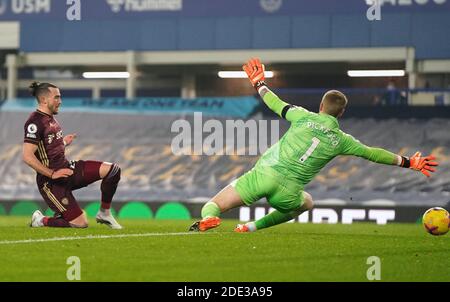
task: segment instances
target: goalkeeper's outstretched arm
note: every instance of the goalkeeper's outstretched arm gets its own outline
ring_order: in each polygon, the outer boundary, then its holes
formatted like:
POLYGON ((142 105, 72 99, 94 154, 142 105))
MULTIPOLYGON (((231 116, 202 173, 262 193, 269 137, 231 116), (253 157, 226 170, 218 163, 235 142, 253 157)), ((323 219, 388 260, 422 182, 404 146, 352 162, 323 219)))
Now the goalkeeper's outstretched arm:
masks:
POLYGON ((286 119, 286 115, 289 109, 293 107, 292 105, 287 103, 282 100, 266 86, 261 86, 258 90, 258 92, 264 102, 268 107, 270 109, 274 112, 281 117, 286 119))
POLYGON ((413 170, 419 171, 429 178, 432 172, 436 171, 435 167, 438 165, 433 155, 425 156, 423 157, 420 152, 416 152, 413 156, 407 157, 396 154, 381 148, 369 147, 363 144, 349 135, 345 135, 342 145, 343 149, 341 154, 346 155, 352 155, 364 158, 370 161, 377 163, 391 165, 395 165, 406 168, 409 168, 413 170))
POLYGON ((270 90, 265 82, 265 77, 264 73, 265 69, 263 64, 261 63, 259 59, 255 58, 254 59, 250 59, 247 63, 243 65, 243 69, 246 73, 252 85, 257 91, 263 100, 266 105, 274 112, 281 117, 290 121, 293 121, 299 118, 308 111, 302 108, 294 106, 281 100, 277 95, 270 90), (291 110, 289 109, 295 108, 297 110, 291 110), (287 114, 289 110, 289 112, 289 117, 287 114))

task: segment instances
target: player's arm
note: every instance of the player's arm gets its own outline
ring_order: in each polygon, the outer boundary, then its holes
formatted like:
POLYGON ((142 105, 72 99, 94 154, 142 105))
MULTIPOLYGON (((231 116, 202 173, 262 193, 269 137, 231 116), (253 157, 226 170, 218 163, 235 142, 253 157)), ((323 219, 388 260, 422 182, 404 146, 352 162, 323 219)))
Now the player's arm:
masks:
POLYGON ((22 157, 24 162, 37 172, 43 175, 52 179, 57 179, 63 177, 67 177, 73 174, 72 170, 66 168, 55 171, 47 167, 41 163, 35 155, 35 154, 38 149, 38 145, 41 140, 42 142, 43 134, 43 127, 38 123, 34 121, 27 121, 24 127, 24 139, 22 157))
POLYGON ((43 132, 44 127, 36 120, 29 120, 25 123, 24 130, 24 139, 22 157, 23 161, 34 170, 42 175, 52 178, 53 171, 41 163, 35 155, 38 149, 38 145, 42 140, 44 135, 43 132))
POLYGON ((37 152, 38 146, 32 143, 27 143, 26 141, 23 145, 23 161, 29 166, 37 172, 49 178, 52 178, 54 171, 45 166, 39 161, 35 155, 36 150, 37 152))
POLYGON ((243 65, 243 69, 246 73, 252 85, 257 91, 263 100, 266 105, 279 116, 292 122, 299 119, 306 114, 308 111, 300 107, 297 107, 283 101, 274 93, 270 90, 265 82, 265 78, 264 73, 265 69, 263 64, 261 63, 259 59, 255 58, 254 59, 250 59, 247 63, 243 65))
POLYGON ((439 164, 435 161, 435 157, 431 155, 422 158, 421 153, 417 152, 412 156, 408 158, 391 152, 382 148, 370 147, 363 144, 349 135, 344 135, 342 155, 352 155, 364 158, 370 161, 377 163, 390 165, 394 165, 419 171, 428 177, 431 177, 431 172, 435 172, 435 168, 439 164))
POLYGON ((39 161, 35 155, 36 150, 37 151, 38 147, 37 145, 29 142, 24 142, 23 147, 23 161, 29 166, 33 169, 40 174, 45 176, 51 179, 55 179, 69 177, 74 173, 71 169, 65 168, 57 170, 52 170, 45 166, 39 161))

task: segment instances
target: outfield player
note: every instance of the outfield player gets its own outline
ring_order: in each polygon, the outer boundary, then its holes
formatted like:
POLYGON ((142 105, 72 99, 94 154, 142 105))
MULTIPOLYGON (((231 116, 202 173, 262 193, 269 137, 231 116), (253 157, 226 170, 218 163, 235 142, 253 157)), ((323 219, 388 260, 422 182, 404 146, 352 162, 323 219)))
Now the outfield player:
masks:
POLYGON ((235 232, 251 232, 283 223, 295 218, 302 213, 313 208, 313 200, 310 194, 304 191, 304 186, 312 180, 328 162, 338 155, 352 155, 364 158, 375 163, 398 166, 419 171, 429 177, 438 164, 433 156, 422 157, 419 152, 408 158, 390 152, 380 148, 369 147, 339 129, 338 119, 343 115, 347 104, 347 99, 344 94, 336 90, 332 90, 325 93, 320 104, 319 113, 310 112, 303 108, 290 105, 281 100, 269 89, 264 81, 264 67, 258 59, 251 59, 243 67, 252 84, 268 107, 281 117, 291 122, 291 126, 281 139, 261 156, 254 168, 226 187, 202 207, 202 220, 195 223, 190 227, 190 231, 205 231, 220 225, 220 214, 230 209, 244 205, 249 206, 265 196, 275 211, 256 221, 237 226, 235 232))
POLYGON ((46 203, 55 213, 55 217, 46 217, 39 210, 34 212, 32 216, 31 227, 69 227, 84 228, 88 226, 88 221, 84 213, 73 196, 72 191, 85 187, 92 183, 102 179, 101 188, 101 207, 96 216, 96 222, 105 224, 114 229, 122 228, 111 214, 110 207, 120 179, 121 171, 120 167, 116 164, 94 161, 68 161, 65 156, 65 148, 72 143, 76 136, 75 134, 64 136, 60 126, 54 116, 57 115, 62 102, 60 92, 57 86, 49 83, 43 83, 33 82, 30 87, 30 92, 36 99, 38 103, 37 110, 30 115, 24 126, 23 161, 37 172, 36 180, 39 191, 46 203))

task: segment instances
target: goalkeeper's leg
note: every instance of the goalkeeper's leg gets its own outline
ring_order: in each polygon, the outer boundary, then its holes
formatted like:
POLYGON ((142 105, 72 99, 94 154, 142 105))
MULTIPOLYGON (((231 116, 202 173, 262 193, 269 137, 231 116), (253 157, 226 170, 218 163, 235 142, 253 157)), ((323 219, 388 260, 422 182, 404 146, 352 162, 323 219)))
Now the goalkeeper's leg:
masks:
POLYGON ((249 206, 261 198, 267 195, 278 188, 278 184, 276 176, 272 176, 262 173, 257 169, 253 168, 226 187, 220 192, 210 201, 206 203, 201 212, 202 220, 195 223, 191 226, 190 231, 205 231, 220 225, 220 214, 225 212, 233 208, 239 207, 244 205, 249 206))
POLYGON ((212 228, 219 226, 221 222, 219 216, 220 218, 221 213, 225 212, 233 208, 238 207, 244 205, 243 201, 233 185, 229 185, 226 187, 204 205, 201 211, 202 220, 196 222, 190 227, 189 231, 205 231, 212 228))
POLYGON ((242 225, 238 225, 235 231, 238 232, 251 232, 259 230, 280 224, 294 219, 304 212, 313 209, 313 200, 311 195, 307 192, 303 192, 304 202, 301 207, 292 211, 285 213, 276 210, 269 214, 256 221, 247 223, 242 225))

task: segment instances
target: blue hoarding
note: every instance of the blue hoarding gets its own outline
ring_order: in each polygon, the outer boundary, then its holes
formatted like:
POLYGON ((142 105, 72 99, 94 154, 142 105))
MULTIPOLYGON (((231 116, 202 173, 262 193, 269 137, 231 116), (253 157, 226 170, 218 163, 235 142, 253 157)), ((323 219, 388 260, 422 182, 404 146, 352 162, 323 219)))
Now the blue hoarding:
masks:
MULTIPOLYGON (((57 20, 64 20, 69 8, 75 5, 80 5, 82 20, 115 19, 113 20, 157 17, 216 17, 286 15, 328 14, 365 13, 375 0, 348 0, 342 1, 328 0, 216 0, 0 0, 0 20, 52 19, 57 20)), ((450 11, 450 0, 379 0, 383 12, 405 12, 450 11)))

